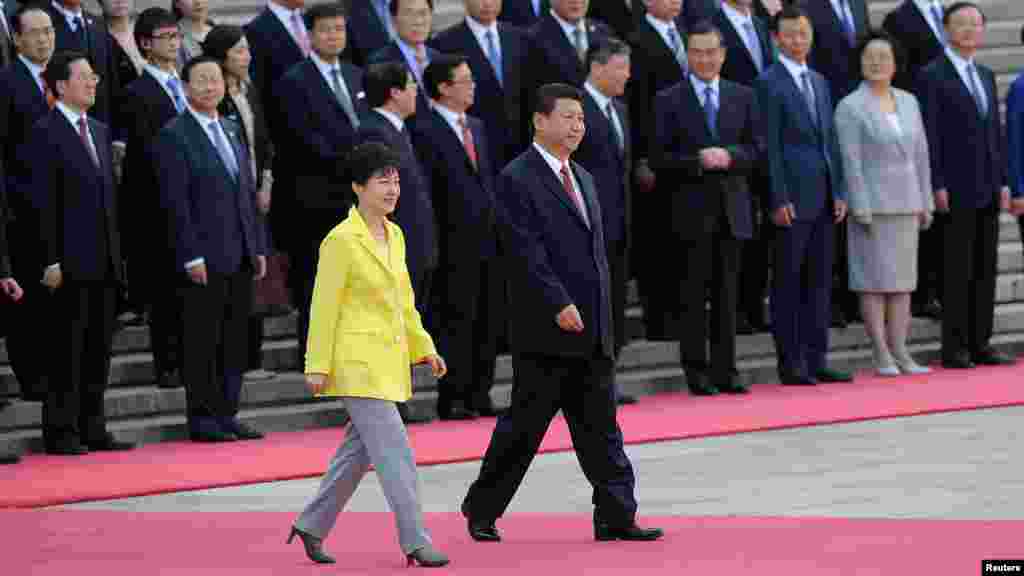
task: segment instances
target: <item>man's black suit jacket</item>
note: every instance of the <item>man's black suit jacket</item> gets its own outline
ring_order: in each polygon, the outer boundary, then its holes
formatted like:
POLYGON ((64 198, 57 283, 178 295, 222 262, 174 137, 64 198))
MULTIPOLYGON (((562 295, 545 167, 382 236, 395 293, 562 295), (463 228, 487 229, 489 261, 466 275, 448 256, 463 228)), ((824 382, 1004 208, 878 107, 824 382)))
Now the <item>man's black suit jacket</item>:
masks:
MULTIPOLYGON (((814 28, 814 43, 807 63, 811 68, 825 76, 830 88, 833 102, 837 103, 857 87, 861 80, 861 72, 859 62, 854 62, 857 39, 852 43, 847 39, 839 19, 829 0, 819 0, 811 2, 805 2, 801 5, 807 12, 814 28)), ((870 23, 867 7, 865 0, 848 0, 854 20, 855 32, 858 39, 866 34, 870 23)))
POLYGON ((389 146, 401 156, 400 178, 401 182, 401 195, 392 218, 402 229, 406 239, 407 264, 412 275, 417 276, 422 271, 436 268, 438 264, 438 251, 437 228, 429 178, 429 173, 425 172, 413 148, 410 123, 406 122, 403 132, 399 132, 391 122, 377 111, 371 110, 362 117, 357 139, 358 143, 372 141, 381 142, 389 146))
MULTIPOLYGON (((345 159, 356 143, 357 128, 353 126, 333 91, 312 59, 307 59, 291 68, 277 83, 274 93, 281 109, 280 136, 277 144, 277 157, 281 163, 293 167, 281 180, 275 175, 274 209, 271 213, 278 241, 286 244, 292 239, 306 238, 311 230, 322 238, 339 222, 345 218, 352 203, 351 193, 346 188, 345 159)), ((365 111, 362 70, 346 62, 340 62, 342 79, 347 87, 357 115, 365 111)))
MULTIPOLYGON (((649 22, 643 20, 628 39, 632 50, 631 61, 631 78, 627 89, 632 128, 633 156, 635 160, 649 159, 649 146, 654 134, 654 123, 653 106, 655 95, 660 91, 682 81, 684 77, 682 69, 675 57, 660 35, 649 22)), ((680 42, 685 43, 685 33, 680 29, 680 42)))
POLYGON ((449 266, 456 266, 460 263, 474 263, 491 259, 497 254, 495 198, 495 172, 489 156, 486 132, 482 120, 467 116, 467 124, 473 136, 477 155, 477 165, 473 166, 462 142, 444 118, 437 111, 432 111, 425 131, 417 135, 415 145, 430 180, 434 208, 438 223, 444 223, 438 229, 440 255, 442 262, 449 266))
POLYGON ((55 108, 34 125, 28 144, 19 150, 25 155, 21 159, 29 168, 29 183, 34 211, 38 219, 38 249, 36 253, 36 270, 40 279, 47 266, 59 263, 65 280, 84 283, 122 281, 123 277, 112 161, 112 142, 109 127, 89 117, 88 125, 99 161, 99 167, 94 163, 77 130, 59 109, 55 108))
MULTIPOLYGON (((278 17, 266 7, 257 17, 243 27, 245 32, 251 53, 250 74, 253 83, 258 92, 267 113, 268 126, 273 142, 279 138, 279 128, 277 120, 280 116, 281 112, 274 97, 273 89, 275 84, 291 67, 305 59, 302 51, 278 17)), ((275 162, 275 174, 279 164, 275 162)), ((288 168, 280 163, 282 169, 288 168)))
MULTIPOLYGON (((370 63, 393 62, 401 63, 409 70, 409 74, 415 79, 415 74, 410 68, 397 42, 392 42, 384 48, 370 55, 369 59, 370 63)), ((412 124, 414 130, 420 129, 420 122, 426 124, 430 114, 430 99, 425 90, 425 86, 419 85, 417 92, 417 106, 416 113, 405 121, 412 124)), ((436 50, 428 46, 426 49, 428 60, 432 62, 439 54, 436 50)))
MULTIPOLYGON (((727 50, 727 56, 721 71, 722 78, 750 87, 753 86, 754 81, 760 73, 742 37, 743 31, 736 30, 724 11, 719 11, 714 17, 713 21, 722 33, 723 43, 727 50)), ((768 68, 775 60, 774 47, 766 24, 759 18, 755 16, 752 20, 760 43, 763 62, 762 70, 768 68)))
POLYGON ((27 143, 33 127, 37 121, 49 112, 44 94, 26 66, 17 57, 11 66, 0 72, 0 86, 4 86, 5 90, 0 90, 0 125, 3 129, 4 138, 0 139, 4 164, 6 168, 6 185, 8 193, 8 207, 10 216, 16 219, 20 212, 27 211, 30 192, 24 185, 18 183, 28 177, 28 166, 21 163, 19 149, 27 143))
POLYGON ((603 231, 608 245, 628 248, 629 230, 631 219, 631 141, 626 106, 617 100, 613 103, 623 131, 624 148, 620 151, 610 119, 589 93, 585 93, 583 102, 586 130, 583 140, 573 155, 574 160, 586 169, 594 178, 603 217, 603 231))
MULTIPOLYGON (((528 78, 526 84, 527 92, 524 99, 530 103, 529 114, 533 114, 537 89, 544 84, 553 83, 564 83, 580 88, 586 80, 587 73, 577 54, 558 21, 549 13, 538 20, 529 31, 531 48, 528 59, 528 78)), ((593 46, 602 40, 612 35, 611 30, 602 22, 584 19, 588 40, 588 46, 593 46)))
POLYGON ((887 15, 883 22, 883 29, 899 43, 905 56, 904 66, 898 69, 893 85, 908 91, 916 91, 918 73, 929 63, 942 54, 943 46, 920 11, 915 5, 913 0, 905 0, 898 7, 887 15))
POLYGON ((611 289, 603 227, 603 218, 593 178, 580 164, 569 162, 587 209, 588 226, 558 177, 538 151, 531 147, 507 166, 498 177, 497 192, 503 246, 508 256, 507 273, 509 280, 511 348, 514 354, 592 358, 599 355, 614 359, 614 340, 611 313, 611 289), (579 310, 584 326, 583 332, 565 332, 557 325, 556 316, 571 303, 579 310))
POLYGON ((495 174, 503 168, 506 163, 525 149, 529 136, 530 116, 524 105, 523 89, 529 45, 525 32, 503 23, 497 23, 503 74, 503 82, 499 83, 493 67, 468 25, 463 22, 436 35, 429 44, 441 53, 459 53, 467 57, 476 83, 475 102, 468 112, 483 121, 486 127, 490 157, 495 174))
POLYGON ((753 232, 753 215, 748 177, 757 164, 760 146, 756 131, 758 126, 757 110, 752 88, 721 79, 719 83, 719 109, 717 117, 717 135, 713 134, 707 125, 704 107, 689 80, 659 93, 655 102, 656 126, 656 145, 651 162, 660 176, 673 184, 669 195, 672 215, 671 222, 677 237, 682 238, 711 231, 717 219, 724 214, 728 220, 732 235, 739 239, 750 239, 753 232), (707 171, 702 167, 699 151, 711 147, 725 147, 732 159, 732 166, 726 171, 707 171))
POLYGON ((499 20, 520 28, 526 29, 533 25, 538 19, 540 15, 534 12, 533 4, 532 0, 504 0, 498 18, 499 20))
POLYGON ((103 79, 96 89, 96 101, 88 114, 108 126, 112 126, 113 107, 118 100, 120 90, 118 72, 112 38, 104 26, 83 12, 86 24, 86 34, 80 36, 72 32, 65 17, 50 3, 46 3, 45 8, 51 18, 55 33, 55 52, 74 50, 86 53, 90 59, 93 71, 103 79))
POLYGON ((348 0, 349 7, 347 19, 347 28, 348 40, 346 48, 342 55, 356 66, 365 67, 369 61, 371 55, 387 46, 392 41, 386 25, 380 18, 372 4, 373 0, 348 0))

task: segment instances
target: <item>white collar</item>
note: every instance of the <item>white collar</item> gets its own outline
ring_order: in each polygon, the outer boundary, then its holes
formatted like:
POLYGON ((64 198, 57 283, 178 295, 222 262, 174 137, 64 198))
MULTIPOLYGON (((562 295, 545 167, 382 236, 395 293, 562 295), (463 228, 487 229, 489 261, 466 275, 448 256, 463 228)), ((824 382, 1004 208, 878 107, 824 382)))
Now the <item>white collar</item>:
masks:
POLYGON ((728 3, 723 1, 721 4, 723 11, 732 23, 736 26, 738 31, 742 32, 743 26, 746 22, 753 22, 752 13, 745 15, 728 3))
POLYGON ((166 71, 156 66, 151 63, 147 62, 143 69, 156 79, 161 86, 165 86, 170 79, 177 78, 177 74, 166 71))
MULTIPOLYGON (((678 37, 678 30, 674 21, 667 21, 661 20, 648 13, 645 16, 646 21, 660 34, 663 36, 667 36, 668 32, 672 30, 676 31, 678 37)), ((681 37, 679 41, 682 41, 681 37)))
POLYGON ((792 75, 798 86, 802 88, 802 75, 810 70, 809 69, 806 63, 800 64, 791 59, 780 51, 779 54, 779 60, 789 72, 792 75))
POLYGON ((310 58, 325 77, 331 78, 332 71, 336 69, 340 71, 340 60, 333 64, 329 64, 317 55, 315 51, 310 51, 310 58))
POLYGON ((450 109, 436 101, 432 101, 432 105, 433 109, 446 120, 448 124, 452 127, 461 138, 461 128, 459 128, 459 120, 466 117, 465 113, 461 114, 450 109))
POLYGON ((954 51, 951 47, 947 46, 945 50, 946 55, 951 61, 959 74, 964 74, 967 66, 974 63, 974 59, 967 60, 954 51))
POLYGON ((74 127, 77 129, 79 120, 84 117, 88 121, 87 114, 76 112, 66 105, 60 99, 55 103, 55 107, 60 110, 70 123, 74 127))
POLYGON ((390 111, 383 108, 374 108, 374 110, 383 116, 400 132, 404 130, 405 122, 400 117, 390 111))
POLYGON ((594 85, 588 81, 584 83, 584 88, 587 92, 595 101, 599 109, 603 113, 605 113, 608 105, 613 100, 599 91, 594 85))
POLYGON ((689 74, 691 84, 698 96, 698 98, 702 98, 707 87, 711 88, 714 94, 719 94, 720 76, 718 76, 710 82, 707 82, 703 80, 696 75, 697 74, 689 74))
POLYGON ((586 18, 584 17, 574 24, 563 19, 551 8, 550 13, 563 30, 569 37, 573 37, 575 30, 580 29, 583 33, 587 33, 586 18))
MULTIPOLYGON (((270 0, 266 6, 282 21, 290 24, 291 19, 294 14, 298 16, 300 20, 300 25, 305 26, 305 24, 302 20, 302 13, 301 9, 290 9, 283 6, 272 0, 270 0)), ((290 33, 292 32, 291 28, 286 27, 290 33)))
POLYGON ((40 82, 40 74, 45 70, 45 66, 40 66, 32 62, 19 53, 18 57, 21 61, 29 70, 33 78, 38 82, 40 82))
POLYGON ((78 12, 73 12, 69 10, 62 4, 56 0, 52 0, 52 6, 60 12, 68 21, 72 21, 76 18, 80 18, 88 24, 84 11, 83 11, 80 6, 78 12))
POLYGON ((210 122, 217 122, 219 118, 216 116, 211 116, 198 112, 190 104, 186 104, 187 109, 205 130, 208 130, 210 122))
POLYGON ((563 165, 568 165, 568 160, 564 163, 545 149, 545 148, 535 141, 531 145, 540 153, 542 157, 552 170, 560 177, 561 170, 563 165))
POLYGON ((933 5, 938 5, 941 13, 945 11, 940 0, 913 0, 913 3, 918 7, 921 12, 927 16, 930 21, 931 19, 931 10, 933 5))
POLYGON ((483 42, 486 41, 485 36, 486 32, 491 32, 495 39, 496 43, 498 40, 498 32, 497 21, 493 22, 488 26, 485 26, 471 17, 467 15, 465 19, 467 25, 471 31, 477 38, 483 42))

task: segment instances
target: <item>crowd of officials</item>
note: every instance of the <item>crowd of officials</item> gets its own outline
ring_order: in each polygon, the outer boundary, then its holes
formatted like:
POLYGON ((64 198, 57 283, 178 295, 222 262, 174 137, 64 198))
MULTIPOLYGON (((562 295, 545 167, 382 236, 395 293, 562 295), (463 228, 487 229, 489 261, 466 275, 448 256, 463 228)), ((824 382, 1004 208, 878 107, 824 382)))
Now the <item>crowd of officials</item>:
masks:
MULTIPOLYGON (((910 314, 942 320, 942 366, 959 369, 1014 361, 991 348, 1000 211, 1024 212, 1024 112, 1011 94, 1007 145, 994 74, 974 58, 984 39, 985 15, 971 2, 905 0, 885 18, 883 30, 870 30, 866 0, 465 0, 466 20, 432 35, 433 0, 356 0, 305 7, 305 0, 274 0, 245 27, 215 24, 206 0, 180 0, 136 14, 130 0, 102 0, 102 18, 84 12, 79 0, 0 4, 0 283, 8 302, 1 309, 10 359, 24 399, 42 401, 45 451, 71 455, 132 448, 106 430, 103 401, 117 319, 148 323, 158 387, 186 387, 188 432, 194 441, 222 442, 263 437, 237 418, 243 380, 274 377, 260 366, 264 316, 295 308, 301 352, 306 350, 320 245, 354 205, 346 159, 360 142, 382 142, 396 155, 402 196, 390 218, 405 236, 405 258, 416 307, 449 370, 439 383, 437 413, 445 420, 497 414, 489 396, 498 351, 520 348, 547 328, 517 321, 519 301, 548 306, 569 294, 549 268, 553 254, 535 253, 528 266, 547 281, 535 299, 519 295, 505 268, 510 213, 507 165, 536 147, 537 124, 561 109, 537 102, 542 86, 567 85, 581 109, 571 158, 549 182, 576 226, 599 229, 609 280, 609 328, 611 358, 625 346, 626 283, 637 280, 647 339, 676 341, 692 394, 747 393, 735 369, 735 334, 772 331, 782 384, 805 385, 852 379, 825 364, 830 326, 863 319, 873 343, 876 372, 885 375, 924 373, 905 348, 910 314), (584 176, 595 185, 596 212, 572 192, 584 176)), ((585 334, 560 346, 602 348, 586 314, 563 316, 561 307, 551 311, 551 326, 585 334)))

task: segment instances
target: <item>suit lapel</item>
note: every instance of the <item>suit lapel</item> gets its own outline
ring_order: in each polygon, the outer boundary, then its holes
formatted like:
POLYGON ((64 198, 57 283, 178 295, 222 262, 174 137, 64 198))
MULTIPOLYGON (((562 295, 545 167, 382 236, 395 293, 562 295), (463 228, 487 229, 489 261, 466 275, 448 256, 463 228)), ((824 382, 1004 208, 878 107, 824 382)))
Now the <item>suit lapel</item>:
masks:
POLYGON ((555 175, 551 168, 537 150, 533 149, 531 144, 531 151, 534 171, 550 193, 554 195, 563 206, 573 214, 582 227, 587 228, 587 223, 571 198, 569 198, 558 176, 555 175))
POLYGON ((569 160, 570 169, 578 185, 580 195, 587 213, 587 220, 589 221, 588 230, 593 233, 599 220, 599 215, 597 214, 596 201, 596 192, 592 190, 585 179, 580 176, 581 167, 573 161, 569 160))
MULTIPOLYGON (((742 54, 743 61, 751 68, 756 70, 756 65, 743 38, 742 31, 736 29, 731 19, 726 15, 723 10, 718 13, 719 26, 723 34, 729 37, 728 40, 737 49, 728 55, 733 58, 733 53, 737 51, 742 54)), ((758 42, 761 43, 760 33, 758 33, 758 42)), ((762 47, 762 53, 764 53, 763 44, 762 47)))
POLYGON ((219 167, 225 180, 229 182, 233 180, 219 153, 211 142, 206 130, 191 113, 187 113, 188 125, 192 133, 192 141, 200 147, 205 158, 212 158, 212 162, 219 167))
POLYGON ((19 58, 15 58, 14 62, 23 78, 27 83, 35 88, 32 97, 36 105, 42 104, 44 107, 46 104, 45 94, 33 77, 31 72, 19 58))
MULTIPOLYGON (((389 280, 395 281, 395 272, 389 264, 382 258, 378 247, 375 240, 372 236, 366 223, 355 207, 351 207, 349 218, 354 220, 352 226, 359 244, 371 255, 372 259, 376 261, 385 272, 389 280)), ((389 259, 393 262, 398 258, 396 242, 390 230, 388 230, 389 237, 388 248, 389 259)))
POLYGON ((829 93, 829 88, 826 80, 821 76, 812 71, 811 75, 813 88, 815 92, 814 104, 817 110, 818 124, 817 124, 819 132, 826 141, 829 135, 827 130, 831 125, 832 109, 825 96, 829 93))
MULTIPOLYGON (((980 119, 981 115, 974 96, 970 89, 968 88, 956 67, 946 54, 943 54, 943 58, 947 76, 954 81, 958 88, 962 100, 964 100, 964 106, 972 110, 976 116, 980 119)), ((990 108, 993 101, 988 93, 987 83, 982 80, 983 88, 986 92, 990 108)), ((982 77, 979 71, 979 79, 982 77)))
MULTIPOLYGON (((683 97, 689 102, 684 103, 683 109, 689 109, 693 111, 696 116, 695 120, 703 127, 703 132, 707 142, 715 142, 715 138, 707 124, 704 108, 701 102, 701 98, 696 92, 690 79, 688 77, 683 81, 685 88, 683 97)), ((722 96, 721 91, 721 81, 720 83, 720 95, 719 93, 720 106, 718 124, 721 125, 720 119, 722 114, 721 107, 722 96)))

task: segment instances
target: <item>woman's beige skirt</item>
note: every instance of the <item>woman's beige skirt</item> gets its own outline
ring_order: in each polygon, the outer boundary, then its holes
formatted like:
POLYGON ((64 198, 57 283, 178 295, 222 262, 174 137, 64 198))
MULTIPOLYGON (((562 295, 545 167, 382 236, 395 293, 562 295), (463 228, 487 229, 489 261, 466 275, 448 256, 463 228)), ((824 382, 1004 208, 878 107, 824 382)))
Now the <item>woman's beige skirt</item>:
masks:
POLYGON ((917 216, 910 214, 894 215, 873 215, 871 225, 865 226, 848 218, 848 253, 850 290, 860 292, 911 292, 916 289, 919 228, 917 216))

